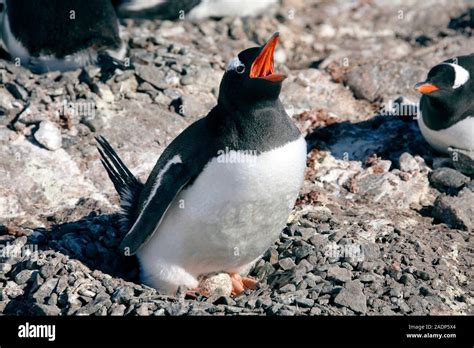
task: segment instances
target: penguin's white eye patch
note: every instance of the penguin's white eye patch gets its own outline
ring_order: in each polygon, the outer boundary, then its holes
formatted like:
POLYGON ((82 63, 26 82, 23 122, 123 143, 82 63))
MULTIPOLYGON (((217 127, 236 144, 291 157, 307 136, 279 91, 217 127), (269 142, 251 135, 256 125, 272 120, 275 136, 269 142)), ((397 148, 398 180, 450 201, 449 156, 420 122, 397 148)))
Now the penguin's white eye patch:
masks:
POLYGON ((466 69, 459 65, 455 63, 443 63, 452 67, 454 70, 455 75, 455 79, 452 88, 456 89, 460 87, 466 83, 469 79, 470 77, 470 73, 466 69))
POLYGON ((231 71, 231 70, 235 71, 240 74, 244 73, 245 71, 245 65, 240 61, 238 57, 233 57, 235 58, 231 59, 227 66, 226 71, 231 71))

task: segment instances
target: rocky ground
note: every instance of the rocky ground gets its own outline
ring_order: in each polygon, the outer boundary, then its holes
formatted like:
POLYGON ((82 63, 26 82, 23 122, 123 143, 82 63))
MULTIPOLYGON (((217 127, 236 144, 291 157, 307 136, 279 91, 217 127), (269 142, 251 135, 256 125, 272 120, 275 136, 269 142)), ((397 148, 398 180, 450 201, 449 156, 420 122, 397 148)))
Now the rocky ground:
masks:
POLYGON ((261 18, 209 20, 200 22, 123 21, 122 30, 129 49, 130 66, 115 70, 108 62, 81 71, 36 75, 5 60, 0 60, 0 169, 0 312, 7 314, 90 315, 308 315, 473 314, 473 276, 474 178, 466 173, 465 154, 456 154, 455 160, 433 153, 421 136, 414 121, 416 97, 411 87, 425 76, 430 66, 452 56, 473 53, 474 2, 470 1, 320 1, 286 0, 261 18), (117 197, 99 161, 94 136, 106 136, 135 174, 145 179, 162 150, 186 126, 204 114, 215 104, 218 85, 226 62, 242 49, 264 41, 275 31, 281 32, 281 45, 276 54, 279 69, 289 74, 280 99, 306 136, 313 150, 309 153, 306 180, 296 206, 279 240, 255 266, 251 274, 261 280, 259 288, 235 298, 220 296, 190 298, 181 293, 174 297, 164 296, 138 282, 136 260, 122 257, 116 249, 121 237, 118 227, 117 197))

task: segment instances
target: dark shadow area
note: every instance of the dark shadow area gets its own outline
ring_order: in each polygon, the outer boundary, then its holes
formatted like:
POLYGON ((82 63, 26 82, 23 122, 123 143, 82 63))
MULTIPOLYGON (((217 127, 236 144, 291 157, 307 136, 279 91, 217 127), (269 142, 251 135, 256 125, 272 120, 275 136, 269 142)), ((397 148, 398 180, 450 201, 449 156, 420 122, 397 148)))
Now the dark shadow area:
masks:
MULTIPOLYGON (((119 252, 118 247, 122 237, 119 227, 119 215, 97 215, 93 212, 76 221, 59 224, 53 224, 49 229, 36 229, 28 235, 26 244, 37 246, 39 251, 50 251, 59 252, 52 256, 59 263, 61 259, 61 254, 67 256, 71 259, 78 260, 93 271, 98 270, 115 278, 119 278, 139 284, 139 266, 136 256, 126 257, 119 252)), ((3 314, 10 315, 32 315, 43 314, 30 305, 39 301, 31 298, 42 284, 35 279, 37 275, 32 275, 22 295, 13 298, 4 309, 3 314)), ((41 259, 28 258, 15 265, 8 278, 15 279, 21 271, 35 269, 38 274, 47 281, 49 277, 45 272, 41 259)), ((12 230, 4 226, 1 234, 12 234, 12 230)), ((47 264, 55 264, 50 259, 47 264)), ((64 301, 60 297, 57 302, 64 301)), ((11 236, 14 238, 19 236, 11 236)))
POLYGON ((357 123, 352 123, 347 121, 330 125, 316 130, 306 137, 309 147, 330 152, 335 158, 343 160, 356 160, 364 163, 371 155, 376 154, 383 159, 392 161, 392 165, 397 167, 399 158, 402 153, 407 152, 414 156, 418 155, 424 158, 425 162, 431 166, 433 159, 433 152, 420 133, 416 120, 412 117, 384 116, 378 115, 370 119, 357 123))

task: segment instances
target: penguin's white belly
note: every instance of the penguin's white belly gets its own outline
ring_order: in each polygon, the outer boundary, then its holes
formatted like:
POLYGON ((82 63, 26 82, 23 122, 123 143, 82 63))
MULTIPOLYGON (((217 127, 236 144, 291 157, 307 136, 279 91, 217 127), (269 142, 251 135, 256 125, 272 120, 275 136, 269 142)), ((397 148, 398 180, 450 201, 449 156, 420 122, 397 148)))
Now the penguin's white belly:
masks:
POLYGON ((420 112, 418 119, 418 124, 421 132, 425 139, 432 147, 441 152, 447 153, 449 147, 467 150, 474 150, 474 115, 459 122, 446 129, 438 130, 432 130, 427 127, 420 112))
POLYGON ((188 18, 192 20, 198 20, 213 17, 236 16, 256 16, 260 14, 270 6, 277 3, 277 0, 242 0, 238 1, 232 0, 202 0, 200 4, 191 10, 188 15, 188 18))
POLYGON ((149 285, 168 292, 175 291, 179 285, 191 287, 197 286, 197 277, 202 274, 224 271, 229 272, 243 272, 275 242, 285 225, 296 199, 303 180, 306 163, 306 143, 303 137, 279 148, 257 155, 237 153, 232 150, 214 159, 209 163, 191 186, 180 193, 172 204, 154 235, 138 253, 142 269, 142 280, 149 285))

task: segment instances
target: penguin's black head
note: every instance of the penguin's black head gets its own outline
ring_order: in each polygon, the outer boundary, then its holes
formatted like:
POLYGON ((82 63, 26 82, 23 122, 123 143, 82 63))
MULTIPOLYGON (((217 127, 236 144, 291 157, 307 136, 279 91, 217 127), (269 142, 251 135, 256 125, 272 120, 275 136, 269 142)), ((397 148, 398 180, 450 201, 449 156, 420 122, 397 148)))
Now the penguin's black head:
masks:
POLYGON ((220 85, 219 102, 234 105, 243 103, 250 104, 266 100, 277 100, 281 90, 282 82, 287 76, 275 73, 274 66, 273 55, 279 38, 279 34, 275 33, 266 44, 260 47, 249 48, 241 52, 229 62, 220 85))
POLYGON ((452 61, 451 60, 435 66, 429 72, 426 80, 415 85, 416 90, 426 96, 432 98, 437 98, 452 97, 461 91, 470 77, 469 71, 464 68, 454 60, 452 61))

